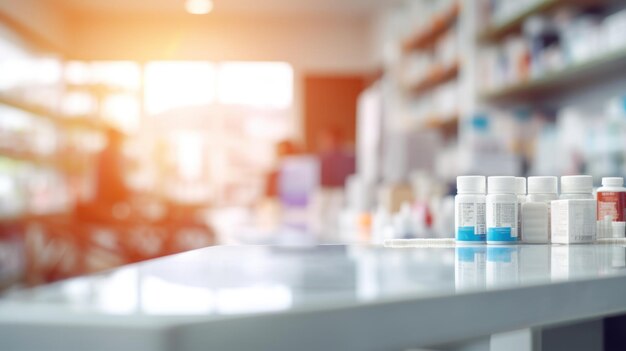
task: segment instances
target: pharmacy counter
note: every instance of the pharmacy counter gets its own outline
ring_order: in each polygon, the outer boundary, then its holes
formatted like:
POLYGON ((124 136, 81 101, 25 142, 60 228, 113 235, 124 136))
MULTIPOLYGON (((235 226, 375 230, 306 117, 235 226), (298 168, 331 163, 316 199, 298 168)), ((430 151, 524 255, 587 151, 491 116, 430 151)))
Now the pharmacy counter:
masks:
POLYGON ((275 247, 267 246, 211 247, 131 265, 103 273, 68 280, 32 289, 7 293, 0 301, 0 348, 10 350, 398 350, 463 341, 495 333, 534 326, 542 326, 626 312, 626 247, 617 243, 573 246, 525 245, 506 247, 418 247, 390 248, 362 246, 275 247))

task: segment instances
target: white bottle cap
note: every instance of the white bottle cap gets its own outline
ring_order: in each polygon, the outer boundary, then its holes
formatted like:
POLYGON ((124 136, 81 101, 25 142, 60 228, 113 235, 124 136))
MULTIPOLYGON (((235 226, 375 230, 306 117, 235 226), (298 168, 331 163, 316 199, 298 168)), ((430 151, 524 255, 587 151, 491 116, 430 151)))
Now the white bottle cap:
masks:
POLYGON ((602 180, 602 186, 610 186, 619 187, 623 186, 623 182, 624 182, 622 177, 603 177, 602 180))
POLYGON ((593 193, 593 180, 592 176, 588 175, 573 175, 571 176, 562 176, 560 181, 561 185, 561 193, 593 193))
POLYGON ((457 176, 457 193, 460 194, 474 193, 481 194, 485 194, 486 190, 485 181, 485 176, 457 176))
POLYGON ((552 193, 557 194, 557 178, 553 176, 539 176, 535 177, 528 177, 528 194, 543 194, 547 193, 552 194, 552 193))
POLYGON ((525 195, 526 193, 526 178, 522 177, 515 177, 516 187, 516 194, 519 195, 525 195))
POLYGON ((516 184, 515 177, 509 176, 492 176, 488 178, 488 191, 490 194, 501 193, 505 193, 516 194, 516 184))

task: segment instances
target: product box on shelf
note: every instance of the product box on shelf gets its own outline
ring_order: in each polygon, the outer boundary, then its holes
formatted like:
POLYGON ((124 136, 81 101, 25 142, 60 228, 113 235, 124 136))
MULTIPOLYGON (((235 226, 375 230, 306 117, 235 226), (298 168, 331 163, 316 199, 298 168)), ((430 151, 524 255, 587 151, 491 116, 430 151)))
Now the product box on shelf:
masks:
POLYGON ((552 243, 566 244, 583 243, 590 243, 596 241, 596 201, 587 199, 569 199, 567 200, 556 200, 551 202, 551 227, 552 243))

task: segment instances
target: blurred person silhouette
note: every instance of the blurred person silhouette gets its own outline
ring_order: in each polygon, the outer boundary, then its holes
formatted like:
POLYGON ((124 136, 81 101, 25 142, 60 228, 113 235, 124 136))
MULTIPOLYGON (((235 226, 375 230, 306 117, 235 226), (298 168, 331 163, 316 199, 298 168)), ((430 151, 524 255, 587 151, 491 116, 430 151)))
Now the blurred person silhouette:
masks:
POLYGON ((128 187, 124 179, 124 174, 126 167, 123 151, 125 137, 123 133, 115 128, 111 127, 107 127, 106 132, 107 141, 106 145, 97 157, 96 166, 96 189, 94 198, 89 203, 83 204, 77 208, 77 213, 80 219, 92 221, 111 221, 123 219, 127 219, 130 212, 130 207, 129 202, 133 193, 128 187))
POLYGON ((275 145, 275 162, 273 167, 265 176, 265 184, 263 196, 255 205, 255 221, 258 227, 267 230, 274 230, 280 225, 281 206, 279 202, 279 187, 281 168, 284 160, 288 157, 300 154, 301 150, 297 143, 291 140, 282 140, 275 145))
POLYGON ((275 151, 276 163, 273 169, 267 174, 265 184, 265 190, 264 194, 266 198, 276 198, 278 195, 278 183, 280 171, 281 163, 286 157, 297 155, 301 153, 300 147, 297 144, 297 143, 291 140, 284 140, 277 143, 275 151))
POLYGON ((343 188, 347 177, 355 172, 355 156, 353 150, 346 143, 342 131, 336 128, 327 128, 321 132, 318 138, 318 148, 319 152, 318 156, 320 161, 321 185, 324 188, 343 188))
POLYGON ((336 242, 341 239, 337 236, 340 220, 338 215, 344 206, 344 187, 347 177, 355 172, 355 156, 353 150, 345 141, 343 133, 339 128, 325 128, 317 137, 318 157, 320 168, 320 187, 313 198, 311 213, 313 217, 311 231, 315 233, 319 242, 336 242))
POLYGON ((103 149, 98 158, 97 175, 97 196, 96 200, 101 203, 112 205, 119 203, 128 201, 132 192, 126 185, 123 172, 125 168, 123 152, 124 136, 121 132, 113 128, 107 129, 107 137, 108 141, 107 146, 103 149))

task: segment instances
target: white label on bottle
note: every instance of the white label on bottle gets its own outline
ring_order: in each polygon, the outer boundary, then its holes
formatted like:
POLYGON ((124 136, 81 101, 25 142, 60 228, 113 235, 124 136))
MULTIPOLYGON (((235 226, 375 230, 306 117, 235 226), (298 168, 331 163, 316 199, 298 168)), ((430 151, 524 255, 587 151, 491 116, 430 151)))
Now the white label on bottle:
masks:
POLYGON ((488 228, 510 228, 510 237, 517 237, 517 220, 516 216, 517 212, 517 203, 490 203, 490 213, 487 217, 488 222, 487 223, 488 228))
POLYGON ((485 203, 476 203, 473 202, 469 203, 459 203, 458 219, 459 227, 473 227, 476 235, 486 234, 485 221, 485 203))

